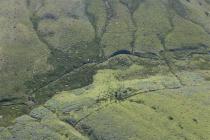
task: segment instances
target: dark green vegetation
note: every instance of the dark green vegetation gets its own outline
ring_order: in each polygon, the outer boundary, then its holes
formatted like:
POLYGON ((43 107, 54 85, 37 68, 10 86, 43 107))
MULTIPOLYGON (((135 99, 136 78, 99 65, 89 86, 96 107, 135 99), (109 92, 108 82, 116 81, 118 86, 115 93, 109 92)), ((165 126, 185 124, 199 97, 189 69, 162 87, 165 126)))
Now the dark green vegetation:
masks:
POLYGON ((210 117, 209 102, 210 94, 210 0, 204 0, 1 0, 0 5, 0 125, 0 140, 14 139, 19 140, 35 140, 42 139, 59 140, 80 139, 105 140, 210 140, 210 117))

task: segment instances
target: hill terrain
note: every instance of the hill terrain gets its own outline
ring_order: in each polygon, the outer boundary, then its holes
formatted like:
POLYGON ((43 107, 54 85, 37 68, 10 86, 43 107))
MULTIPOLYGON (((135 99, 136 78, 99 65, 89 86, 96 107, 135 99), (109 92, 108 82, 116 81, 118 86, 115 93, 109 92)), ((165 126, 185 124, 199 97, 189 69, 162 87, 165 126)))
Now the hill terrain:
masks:
POLYGON ((37 140, 41 139, 58 140, 167 140, 210 140, 210 111, 209 107, 210 89, 210 0, 204 0, 1 0, 0 5, 0 125, 0 140, 37 140))

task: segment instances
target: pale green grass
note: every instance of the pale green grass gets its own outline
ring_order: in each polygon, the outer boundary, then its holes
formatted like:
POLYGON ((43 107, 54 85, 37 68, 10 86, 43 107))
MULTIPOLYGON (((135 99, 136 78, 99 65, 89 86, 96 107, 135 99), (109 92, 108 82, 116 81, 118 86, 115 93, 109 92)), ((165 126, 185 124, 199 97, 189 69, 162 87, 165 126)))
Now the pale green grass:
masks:
POLYGON ((112 1, 111 5, 113 10, 112 15, 113 13, 113 16, 109 22, 108 27, 107 25, 106 31, 102 39, 101 44, 103 47, 104 52, 105 56, 109 56, 114 52, 118 51, 119 50, 131 50, 132 34, 132 32, 134 28, 134 26, 131 20, 131 15, 130 17, 129 10, 122 4, 121 4, 119 0, 115 1, 112 1))
MULTIPOLYGON (((180 86, 177 80, 174 76, 169 73, 164 75, 158 74, 153 76, 149 76, 149 74, 147 78, 138 79, 138 78, 127 79, 129 80, 117 80, 119 79, 125 75, 134 73, 138 72, 141 68, 141 66, 138 66, 134 65, 125 70, 113 70, 109 69, 105 70, 99 70, 97 74, 94 76, 94 80, 92 84, 87 87, 84 88, 88 90, 81 90, 85 92, 76 95, 72 94, 78 91, 76 90, 73 93, 71 91, 65 91, 55 96, 45 104, 45 105, 53 110, 58 111, 68 112, 76 109, 80 109, 84 107, 85 106, 90 106, 99 100, 111 100, 116 98, 115 95, 118 92, 129 91, 128 93, 122 93, 122 97, 131 96, 136 91, 146 92, 146 91, 163 89, 167 87, 169 88, 172 87, 178 87, 180 86), (131 92, 128 90, 134 91, 130 93, 131 92)), ((138 77, 138 74, 136 74, 136 77, 138 77)))
POLYGON ((101 0, 87 0, 87 7, 86 11, 89 15, 90 22, 91 22, 95 29, 96 33, 96 37, 101 38, 103 36, 105 25, 107 21, 107 11, 106 11, 104 2, 101 0))
POLYGON ((185 45, 187 47, 196 45, 200 44, 204 44, 208 46, 210 45, 210 36, 199 26, 191 22, 180 17, 178 17, 176 16, 173 21, 175 26, 173 31, 171 34, 170 33, 166 39, 166 45, 168 49, 178 48, 183 47, 184 49, 185 45))
POLYGON ((172 28, 169 21, 170 14, 165 5, 159 0, 155 1, 151 0, 148 0, 140 4, 139 8, 134 12, 134 18, 136 21, 138 29, 136 34, 135 51, 155 52, 156 53, 163 49, 163 47, 160 40, 158 36, 165 36, 168 31, 172 28))
POLYGON ((47 60, 49 53, 48 49, 38 38, 35 32, 32 28, 32 25, 28 17, 29 13, 25 5, 24 1, 19 1, 19 3, 15 3, 18 1, 1 1, 1 7, 0 26, 1 31, 0 36, 0 50, 1 58, 3 59, 3 63, 1 64, 0 79, 1 79, 0 86, 0 94, 15 94, 17 95, 24 92, 25 87, 24 86, 24 82, 32 77, 33 74, 43 73, 51 69, 49 64, 47 64, 47 60), (16 5, 17 10, 15 13, 13 8, 10 7, 16 5))

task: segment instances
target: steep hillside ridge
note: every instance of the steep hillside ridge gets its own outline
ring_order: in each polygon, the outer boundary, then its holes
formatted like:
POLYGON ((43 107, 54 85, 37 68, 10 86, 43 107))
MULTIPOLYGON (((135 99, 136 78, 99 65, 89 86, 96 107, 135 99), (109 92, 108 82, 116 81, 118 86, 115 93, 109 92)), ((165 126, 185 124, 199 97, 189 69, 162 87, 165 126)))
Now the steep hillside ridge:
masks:
MULTIPOLYGON (((0 2, 0 31, 1 29, 0 38, 0 107, 0 115, 8 114, 4 117, 7 119, 14 119, 13 117, 17 115, 12 115, 6 116, 12 112, 19 115, 23 113, 14 109, 10 113, 11 107, 15 107, 19 108, 20 106, 22 112, 25 112, 27 110, 23 103, 26 102, 26 87, 24 83, 28 80, 32 79, 33 75, 44 73, 53 68, 47 61, 50 53, 46 45, 41 42, 32 27, 32 25, 29 19, 29 13, 27 9, 25 1, 21 0, 4 0, 0 2)), ((0 119, 0 124, 4 123, 5 120, 0 119)))
MULTIPOLYGON (((119 71, 122 67, 129 66, 136 64, 138 69, 130 72, 122 76, 117 77, 125 80, 125 87, 135 89, 128 92, 135 93, 141 89, 134 87, 142 85, 146 87, 151 84, 155 87, 147 87, 152 90, 160 90, 170 88, 183 88, 204 82, 208 82, 208 78, 210 63, 209 59, 210 49, 210 4, 208 0, 98 0, 7 0, 3 0, 0 4, 0 27, 1 31, 0 36, 0 119, 0 125, 9 125, 14 118, 30 111, 37 104, 42 104, 58 92, 67 91, 78 88, 83 91, 86 86, 94 84, 94 75, 104 69, 111 69, 108 71, 119 71), (158 83, 163 80, 168 81, 165 83, 158 83), (130 85, 127 80, 132 80, 130 85), (133 79, 136 75, 139 78, 133 79)), ((77 101, 81 99, 82 106, 87 106, 91 103, 94 102, 99 93, 94 94, 86 97, 68 97, 76 100, 76 107, 81 106, 77 101), (90 96, 95 99, 88 101, 90 96)), ((112 139, 109 137, 106 138, 102 132, 96 132, 97 138, 112 139)), ((121 85, 124 82, 119 82, 117 78, 112 80, 121 85)), ((117 88, 113 90, 121 92, 121 88, 117 88)), ((94 128, 93 123, 87 124, 94 128)), ((65 104, 62 100, 60 104, 65 104)), ((71 107, 71 102, 67 103, 71 107)), ((144 90, 143 93, 149 92, 144 90)))

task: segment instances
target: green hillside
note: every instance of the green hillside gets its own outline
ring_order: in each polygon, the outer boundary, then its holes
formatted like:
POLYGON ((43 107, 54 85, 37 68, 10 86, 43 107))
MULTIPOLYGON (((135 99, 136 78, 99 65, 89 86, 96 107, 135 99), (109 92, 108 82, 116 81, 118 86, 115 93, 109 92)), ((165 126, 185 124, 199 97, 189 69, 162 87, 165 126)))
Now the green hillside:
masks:
POLYGON ((0 135, 0 140, 38 140, 42 139, 57 140, 156 140, 210 140, 210 105, 209 101, 210 95, 210 0, 204 0, 1 0, 0 5, 0 135))

